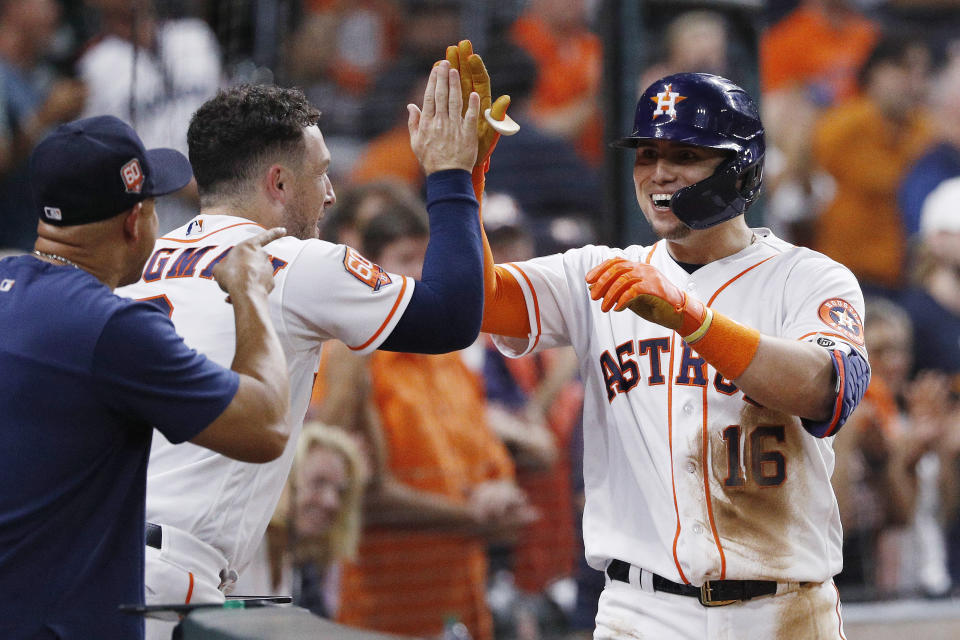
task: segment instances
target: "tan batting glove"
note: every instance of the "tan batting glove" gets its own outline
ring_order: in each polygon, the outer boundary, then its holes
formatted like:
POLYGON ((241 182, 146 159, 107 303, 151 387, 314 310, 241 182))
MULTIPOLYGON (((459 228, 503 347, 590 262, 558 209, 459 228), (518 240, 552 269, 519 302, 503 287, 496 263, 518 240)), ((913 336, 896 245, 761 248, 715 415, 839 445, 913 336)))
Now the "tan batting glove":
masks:
POLYGON ((460 72, 462 96, 465 101, 471 92, 476 92, 480 97, 480 112, 481 116, 478 120, 478 153, 475 167, 479 167, 485 172, 489 166, 489 159, 501 135, 512 135, 519 130, 519 126, 506 113, 511 101, 509 95, 502 95, 493 102, 490 78, 481 57, 473 51, 470 40, 462 40, 456 45, 449 45, 446 50, 446 60, 460 72))

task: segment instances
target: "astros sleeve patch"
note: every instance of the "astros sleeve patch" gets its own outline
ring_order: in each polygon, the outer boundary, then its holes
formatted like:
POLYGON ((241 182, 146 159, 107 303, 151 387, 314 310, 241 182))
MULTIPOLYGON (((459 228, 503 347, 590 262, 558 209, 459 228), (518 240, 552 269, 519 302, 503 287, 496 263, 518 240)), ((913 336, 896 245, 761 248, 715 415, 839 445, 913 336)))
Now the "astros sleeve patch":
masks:
POLYGON ((864 346, 863 322, 853 305, 841 298, 829 298, 820 304, 818 311, 818 315, 821 321, 844 338, 859 346, 864 346))
POLYGON ((391 277, 379 266, 366 259, 358 252, 350 247, 346 247, 343 264, 347 272, 368 286, 374 291, 378 291, 383 287, 392 283, 391 277))

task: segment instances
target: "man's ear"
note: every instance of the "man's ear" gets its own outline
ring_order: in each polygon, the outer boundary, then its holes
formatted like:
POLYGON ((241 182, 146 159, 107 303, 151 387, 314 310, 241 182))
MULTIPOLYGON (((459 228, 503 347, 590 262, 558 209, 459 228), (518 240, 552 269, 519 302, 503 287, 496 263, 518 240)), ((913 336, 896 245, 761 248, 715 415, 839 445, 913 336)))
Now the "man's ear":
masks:
POLYGON ((273 164, 267 170, 263 177, 263 186, 265 194, 270 201, 280 204, 286 204, 290 197, 292 185, 292 174, 287 168, 280 164, 273 164))
POLYGON ((138 224, 143 211, 143 203, 139 202, 123 214, 123 228, 125 240, 133 241, 137 241, 141 232, 138 224))

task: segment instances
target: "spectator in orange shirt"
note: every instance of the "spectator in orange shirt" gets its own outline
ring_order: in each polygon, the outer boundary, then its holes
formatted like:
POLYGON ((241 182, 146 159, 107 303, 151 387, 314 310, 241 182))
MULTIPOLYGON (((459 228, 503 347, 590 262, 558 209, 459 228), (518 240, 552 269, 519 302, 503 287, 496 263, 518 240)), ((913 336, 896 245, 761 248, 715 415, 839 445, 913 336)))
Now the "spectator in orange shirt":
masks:
POLYGON ((765 93, 794 88, 802 88, 817 105, 829 105, 854 96, 857 91, 856 79, 858 70, 866 59, 879 36, 879 26, 858 11, 849 0, 803 0, 796 9, 768 29, 761 38, 760 57, 762 88, 765 93))
MULTIPOLYGON (((492 622, 486 601, 487 545, 491 540, 510 539, 535 516, 513 479, 514 469, 505 446, 486 425, 482 383, 457 354, 434 356, 386 352, 372 355, 360 371, 349 360, 358 360, 344 348, 326 350, 319 377, 344 383, 343 370, 355 376, 345 386, 370 392, 362 406, 343 401, 339 407, 320 398, 314 411, 323 419, 351 426, 373 418, 372 439, 381 465, 368 494, 364 528, 357 562, 344 566, 338 620, 348 625, 419 637, 440 635, 447 617, 456 617, 476 640, 492 639, 492 622)), ((362 250, 368 258, 397 273, 414 275, 421 270, 428 235, 424 213, 398 207, 376 217, 365 226, 362 250)))
POLYGON ((858 11, 850 0, 803 0, 794 10, 763 33, 760 44, 760 67, 764 117, 767 139, 767 160, 765 180, 768 198, 766 212, 770 227, 798 244, 810 244, 810 221, 832 196, 830 178, 817 169, 811 157, 812 130, 823 109, 853 97, 857 92, 856 73, 866 59, 879 36, 879 26, 858 11))
POLYGON ((533 57, 539 67, 531 111, 541 128, 575 142, 577 150, 585 160, 595 165, 602 163, 603 123, 599 106, 600 98, 603 48, 599 37, 588 29, 586 0, 530 0, 528 11, 515 21, 511 30, 511 37, 533 57))
POLYGON ((858 75, 863 95, 826 111, 817 124, 814 136, 814 158, 833 178, 836 184, 835 197, 815 222, 813 248, 848 266, 857 277, 865 293, 894 297, 904 283, 906 240, 896 196, 898 186, 907 169, 929 144, 932 134, 925 98, 930 64, 930 52, 922 42, 887 36, 878 43, 858 75))

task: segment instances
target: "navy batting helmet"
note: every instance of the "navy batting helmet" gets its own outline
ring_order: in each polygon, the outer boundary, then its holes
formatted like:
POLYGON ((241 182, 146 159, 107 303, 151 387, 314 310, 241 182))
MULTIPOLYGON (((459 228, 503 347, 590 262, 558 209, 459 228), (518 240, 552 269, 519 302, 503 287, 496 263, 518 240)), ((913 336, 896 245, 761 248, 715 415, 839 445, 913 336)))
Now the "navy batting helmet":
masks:
POLYGON ((670 201, 672 212, 688 226, 695 229, 708 228, 744 213, 760 194, 765 147, 764 132, 756 104, 743 89, 723 77, 704 73, 679 73, 662 78, 648 87, 637 103, 633 133, 612 144, 622 147, 637 147, 642 140, 665 140, 730 151, 732 156, 720 165, 712 176, 675 192, 670 201))

